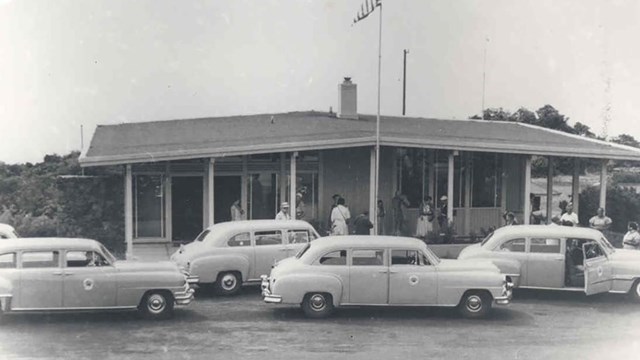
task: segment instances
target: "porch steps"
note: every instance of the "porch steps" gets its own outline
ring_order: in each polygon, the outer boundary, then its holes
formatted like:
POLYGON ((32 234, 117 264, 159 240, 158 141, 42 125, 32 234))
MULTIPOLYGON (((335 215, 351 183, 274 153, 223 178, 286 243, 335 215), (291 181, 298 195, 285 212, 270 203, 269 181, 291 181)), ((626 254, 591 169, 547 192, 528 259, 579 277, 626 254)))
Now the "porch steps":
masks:
POLYGON ((133 255, 134 259, 141 261, 160 261, 169 260, 170 255, 178 249, 171 243, 145 243, 137 244, 133 243, 133 255))

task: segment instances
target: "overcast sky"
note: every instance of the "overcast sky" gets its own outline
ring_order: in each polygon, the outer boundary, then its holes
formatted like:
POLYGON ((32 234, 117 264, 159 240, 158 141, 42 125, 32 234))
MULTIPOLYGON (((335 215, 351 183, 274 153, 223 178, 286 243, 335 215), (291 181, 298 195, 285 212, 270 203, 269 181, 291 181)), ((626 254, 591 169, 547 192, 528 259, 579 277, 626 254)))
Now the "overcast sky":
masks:
MULTIPOLYGON (((376 113, 376 93, 378 14, 352 26, 352 22, 362 0, 303 1, 299 0, 245 1, 125 0, 0 0, 0 162, 38 162, 48 153, 64 154, 80 148, 80 124, 84 125, 85 147, 98 124, 290 111, 337 109, 337 85, 344 76, 351 76, 358 85, 359 113, 376 113)), ((407 116, 465 119, 482 109, 483 54, 486 48, 486 107, 501 107, 513 111, 522 106, 534 110, 548 103, 575 121, 589 125, 596 134, 603 134, 605 119, 609 119, 608 136, 629 133, 640 139, 640 1, 576 0, 425 0, 383 0, 382 114, 401 115, 402 73, 402 49, 409 49, 407 85, 407 116)))

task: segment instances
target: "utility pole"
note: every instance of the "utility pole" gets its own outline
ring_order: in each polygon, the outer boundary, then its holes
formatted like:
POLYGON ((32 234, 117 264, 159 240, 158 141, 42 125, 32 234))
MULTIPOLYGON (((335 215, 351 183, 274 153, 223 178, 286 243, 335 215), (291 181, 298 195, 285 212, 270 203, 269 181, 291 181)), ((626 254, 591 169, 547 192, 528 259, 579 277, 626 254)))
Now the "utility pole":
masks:
POLYGON ((403 88, 402 109, 402 115, 404 116, 406 112, 406 65, 407 55, 409 52, 409 50, 404 48, 403 53, 403 88))
POLYGON ((488 41, 489 43, 489 39, 487 36, 485 39, 484 49, 483 64, 483 70, 482 91, 482 108, 481 115, 482 119, 485 119, 484 111, 485 109, 485 93, 486 73, 486 65, 487 45, 488 41))

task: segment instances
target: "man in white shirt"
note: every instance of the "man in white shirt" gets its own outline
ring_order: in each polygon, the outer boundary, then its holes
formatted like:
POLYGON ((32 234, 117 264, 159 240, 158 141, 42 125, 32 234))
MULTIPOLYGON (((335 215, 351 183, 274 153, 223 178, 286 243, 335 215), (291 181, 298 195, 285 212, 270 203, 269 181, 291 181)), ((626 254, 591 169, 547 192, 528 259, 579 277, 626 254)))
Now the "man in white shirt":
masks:
POLYGON ((573 211, 573 205, 574 204, 570 203, 566 205, 566 212, 561 216, 560 220, 562 225, 569 226, 577 226, 579 225, 579 221, 578 214, 574 212, 573 211))
POLYGON ((289 207, 290 209, 288 202, 283 202, 280 208, 280 212, 276 215, 275 220, 291 220, 291 217, 289 213, 289 207))

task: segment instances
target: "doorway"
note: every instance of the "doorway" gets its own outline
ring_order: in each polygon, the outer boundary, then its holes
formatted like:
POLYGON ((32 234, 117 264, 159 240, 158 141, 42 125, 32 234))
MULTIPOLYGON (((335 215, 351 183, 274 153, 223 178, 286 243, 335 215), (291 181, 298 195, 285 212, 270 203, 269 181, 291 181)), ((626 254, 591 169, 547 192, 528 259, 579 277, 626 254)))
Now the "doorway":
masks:
POLYGON ((230 209, 234 201, 241 199, 241 176, 215 176, 214 183, 214 223, 226 222, 231 220, 230 209))
POLYGON ((171 189, 172 193, 172 201, 171 205, 172 215, 172 241, 186 241, 195 239, 198 234, 202 231, 203 225, 203 176, 180 176, 178 177, 172 177, 171 189))

